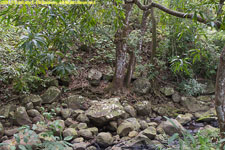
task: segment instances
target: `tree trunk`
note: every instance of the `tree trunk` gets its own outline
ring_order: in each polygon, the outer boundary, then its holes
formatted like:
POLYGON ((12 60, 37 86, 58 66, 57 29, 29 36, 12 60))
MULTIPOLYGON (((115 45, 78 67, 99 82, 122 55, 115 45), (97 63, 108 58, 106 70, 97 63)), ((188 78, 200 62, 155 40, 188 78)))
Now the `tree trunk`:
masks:
POLYGON ((126 67, 126 61, 127 45, 126 40, 129 33, 129 20, 132 10, 133 4, 125 4, 125 12, 126 14, 124 22, 124 26, 120 29, 119 28, 116 34, 115 33, 115 38, 114 42, 116 46, 116 64, 114 76, 112 86, 112 90, 114 91, 123 90, 124 86, 125 73, 126 67))
POLYGON ((152 6, 151 10, 151 14, 152 26, 152 45, 151 60, 150 61, 153 65, 154 61, 154 58, 156 53, 157 39, 156 25, 156 21, 154 13, 154 9, 152 6))
MULTIPOLYGON (((221 139, 224 139, 225 137, 225 45, 224 47, 220 57, 220 61, 217 72, 216 84, 215 95, 215 106, 217 114, 219 124, 220 128, 221 139)), ((225 142, 223 142, 220 149, 223 150, 223 148, 225 144, 225 142)))
POLYGON ((130 58, 129 62, 126 76, 125 81, 125 85, 128 89, 130 86, 131 80, 135 67, 136 60, 135 53, 134 51, 133 51, 129 53, 130 57, 130 58))

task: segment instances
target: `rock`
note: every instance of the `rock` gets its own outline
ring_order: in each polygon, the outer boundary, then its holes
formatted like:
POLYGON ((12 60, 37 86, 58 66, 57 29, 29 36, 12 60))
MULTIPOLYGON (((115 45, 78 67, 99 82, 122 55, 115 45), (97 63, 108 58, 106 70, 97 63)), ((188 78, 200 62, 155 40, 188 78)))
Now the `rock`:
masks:
POLYGON ((61 112, 62 117, 65 119, 69 118, 71 116, 72 112, 72 110, 70 109, 62 109, 61 112))
POLYGON ((185 129, 178 121, 174 119, 172 119, 165 121, 161 122, 159 126, 156 128, 162 128, 167 135, 171 136, 175 133, 183 134, 182 133, 184 130, 185 132, 185 129), (170 122, 171 120, 173 123, 173 124, 170 122), (175 125, 175 126, 173 125, 174 123, 175 125))
POLYGON ((78 138, 76 138, 70 143, 74 144, 75 143, 79 143, 84 142, 84 138, 80 137, 78 138))
POLYGON ((85 139, 92 139, 93 137, 92 132, 88 129, 82 129, 78 131, 78 135, 84 138, 85 139))
MULTIPOLYGON (((146 145, 150 146, 152 144, 150 139, 146 136, 142 134, 138 134, 135 138, 132 138, 132 139, 125 142, 125 145, 128 147, 141 147, 138 149, 142 149, 143 144, 144 145, 146 145)), ((150 149, 152 148, 151 146, 150 149)))
POLYGON ((35 125, 37 122, 44 121, 45 120, 43 116, 41 115, 39 116, 35 116, 37 117, 32 118, 32 121, 35 125))
POLYGON ((54 128, 54 130, 56 135, 60 135, 63 131, 65 128, 65 124, 64 120, 56 120, 53 122, 49 124, 54 128))
POLYGON ((151 126, 156 127, 158 124, 155 122, 151 122, 147 124, 149 125, 147 126, 151 126))
POLYGON ((39 113, 40 112, 35 109, 31 109, 27 111, 27 112, 29 116, 35 118, 33 117, 41 116, 41 114, 39 113))
POLYGON ((44 124, 40 122, 36 123, 38 124, 33 125, 33 129, 36 133, 40 134, 38 133, 43 133, 48 131, 48 127, 47 124, 44 124))
POLYGON ((73 128, 68 128, 63 131, 63 136, 64 138, 68 136, 72 136, 73 138, 77 138, 78 136, 77 131, 73 128))
POLYGON ((0 116, 5 118, 9 118, 10 111, 14 110, 13 109, 13 105, 15 104, 7 104, 2 106, 1 105, 0 112, 0 116))
POLYGON ((42 102, 42 98, 38 95, 36 95, 32 94, 24 98, 23 102, 21 103, 26 104, 28 104, 26 103, 32 102, 34 106, 41 106, 42 102))
POLYGON ((83 113, 79 115, 77 115, 79 116, 75 119, 80 122, 89 123, 90 120, 89 119, 86 115, 87 114, 83 114, 83 113))
POLYGON ((31 102, 30 102, 25 105, 25 106, 27 110, 33 109, 34 107, 33 103, 31 102))
POLYGON ((16 145, 26 145, 35 146, 36 144, 40 144, 41 142, 38 135, 33 131, 31 130, 28 132, 24 132, 23 130, 18 133, 18 137, 20 138, 20 143, 17 143, 15 138, 14 136, 12 140, 16 142, 16 145), (25 138, 27 139, 27 142, 24 141, 26 141, 25 138))
POLYGON ((54 102, 58 100, 57 99, 61 92, 57 87, 51 86, 53 87, 49 87, 45 93, 41 96, 43 101, 41 102, 44 104, 49 104, 54 102))
POLYGON ((215 108, 212 108, 206 111, 201 112, 197 112, 193 115, 197 118, 197 121, 201 121, 206 122, 216 121, 217 120, 217 116, 215 108))
POLYGON ((97 135, 98 133, 98 128, 94 127, 90 128, 87 129, 90 131, 91 131, 93 135, 97 135))
POLYGON ((121 136, 122 137, 126 136, 130 133, 129 132, 134 130, 134 125, 133 127, 132 123, 128 122, 125 122, 121 123, 117 129, 117 134, 121 136))
POLYGON ((151 85, 148 79, 144 78, 140 78, 136 80, 135 80, 133 84, 134 90, 134 92, 140 95, 145 94, 146 94, 150 91, 151 85))
POLYGON ((20 130, 18 128, 15 128, 11 129, 5 130, 5 132, 4 132, 6 136, 12 136, 18 132, 20 130))
POLYGON ((46 83, 47 87, 55 86, 58 87, 59 85, 59 83, 57 79, 55 78, 50 78, 50 77, 46 79, 46 83))
POLYGON ((85 149, 87 150, 96 150, 98 149, 94 146, 90 146, 85 149))
POLYGON ((117 122, 115 121, 110 121, 109 123, 110 127, 109 125, 109 130, 114 131, 116 131, 118 126, 117 122))
POLYGON ((4 128, 1 122, 0 123, 0 140, 2 138, 5 132, 4 128))
POLYGON ((176 119, 180 124, 184 125, 191 121, 191 120, 193 116, 192 114, 188 113, 187 113, 183 115, 181 114, 179 114, 176 118, 176 119))
POLYGON ((151 108, 151 103, 148 101, 140 101, 136 103, 135 104, 134 106, 136 110, 138 115, 142 116, 149 115, 150 116, 152 111, 151 108))
POLYGON ((141 134, 145 135, 146 136, 150 139, 153 140, 156 136, 157 132, 156 134, 156 129, 153 127, 149 127, 147 128, 140 133, 141 134))
POLYGON ((138 135, 138 132, 136 131, 131 131, 130 133, 129 131, 128 137, 133 138, 138 135))
POLYGON ((181 97, 181 104, 185 107, 191 112, 206 111, 210 109, 210 107, 204 103, 200 101, 196 100, 196 98, 192 97, 181 97))
POLYGON ((32 123, 26 111, 25 107, 18 107, 16 110, 15 115, 14 113, 15 117, 16 124, 21 126, 24 125, 28 125, 32 124, 32 123))
POLYGON ((143 130, 147 128, 148 128, 148 123, 144 120, 140 120, 139 122, 141 126, 141 130, 142 128, 143 130))
POLYGON ((96 86, 98 86, 100 84, 100 80, 102 77, 102 73, 99 71, 95 69, 91 69, 88 73, 88 79, 91 85, 96 86))
POLYGON ((175 92, 172 96, 172 98, 173 102, 178 103, 180 102, 181 98, 181 97, 178 92, 175 92))
POLYGON ((73 124, 77 124, 78 126, 78 122, 75 121, 71 118, 67 118, 65 121, 65 125, 68 126, 72 125, 73 124))
POLYGON ((173 87, 164 87, 159 90, 166 96, 172 96, 175 92, 173 87))
POLYGON ((86 149, 89 144, 90 143, 81 142, 79 143, 75 143, 72 145, 73 149, 74 150, 86 150, 86 149))
POLYGON ((129 122, 133 125, 133 129, 136 131, 138 131, 140 129, 141 125, 140 125, 138 120, 135 118, 129 118, 123 121, 124 122, 129 122))
POLYGON ((85 123, 79 123, 77 127, 79 130, 84 129, 88 128, 87 127, 87 124, 85 123))
POLYGON ((96 138, 96 141, 100 146, 105 147, 106 147, 112 144, 113 142, 113 138, 111 134, 112 133, 106 132, 102 132, 98 134, 96 138))
POLYGON ((209 102, 212 101, 211 96, 199 96, 198 95, 197 100, 205 102, 209 102))
POLYGON ((112 99, 102 100, 101 102, 93 104, 85 113, 91 121, 95 124, 99 126, 103 125, 108 122, 112 120, 114 120, 123 116, 125 113, 123 106, 120 103, 118 98, 110 98, 112 99))
POLYGON ((132 117, 136 117, 136 111, 132 106, 128 105, 124 107, 124 110, 132 117))
POLYGON ((201 132, 201 135, 208 136, 212 134, 213 133, 218 133, 219 131, 219 129, 211 126, 209 125, 205 126, 202 130, 201 128, 200 134, 201 132))
POLYGON ((88 99, 83 97, 84 96, 76 95, 72 95, 65 99, 66 104, 67 102, 68 107, 72 109, 73 110, 79 109, 84 110, 88 109, 88 105, 87 102, 88 104, 88 99))

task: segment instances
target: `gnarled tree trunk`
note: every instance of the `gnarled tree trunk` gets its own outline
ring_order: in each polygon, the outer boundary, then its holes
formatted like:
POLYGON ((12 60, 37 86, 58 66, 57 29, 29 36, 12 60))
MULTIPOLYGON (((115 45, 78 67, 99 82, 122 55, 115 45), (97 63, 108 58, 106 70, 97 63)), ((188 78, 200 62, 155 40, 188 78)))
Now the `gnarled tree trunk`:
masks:
MULTIPOLYGON (((220 132, 222 140, 223 139, 225 139, 225 45, 221 54, 219 65, 217 72, 216 84, 215 95, 215 104, 218 120, 220 128, 220 132)), ((223 142, 221 146, 221 150, 223 150, 223 148, 225 144, 225 142, 223 142)))

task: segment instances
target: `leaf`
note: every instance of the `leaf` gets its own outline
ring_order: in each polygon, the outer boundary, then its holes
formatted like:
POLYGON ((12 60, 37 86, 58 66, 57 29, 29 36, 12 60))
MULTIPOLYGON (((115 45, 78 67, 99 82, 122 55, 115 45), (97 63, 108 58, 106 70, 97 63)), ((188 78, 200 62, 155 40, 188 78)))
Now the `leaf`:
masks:
POLYGON ((18 146, 20 150, 27 150, 25 146, 24 145, 20 145, 18 146))
POLYGON ((179 139, 179 134, 178 133, 174 133, 176 134, 172 134, 174 135, 172 136, 168 139, 168 143, 169 145, 173 143, 175 139, 176 140, 178 137, 179 139))
POLYGON ((64 138, 65 141, 69 141, 73 139, 73 136, 68 136, 64 138))

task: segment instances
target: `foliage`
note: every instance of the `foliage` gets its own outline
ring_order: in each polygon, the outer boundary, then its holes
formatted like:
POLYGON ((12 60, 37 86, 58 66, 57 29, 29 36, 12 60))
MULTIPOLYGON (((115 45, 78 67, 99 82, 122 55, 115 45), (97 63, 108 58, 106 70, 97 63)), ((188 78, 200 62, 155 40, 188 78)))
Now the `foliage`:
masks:
POLYGON ((199 83, 197 80, 193 79, 188 79, 190 80, 185 80, 180 83, 179 87, 180 91, 186 95, 190 96, 194 96, 199 95, 204 92, 204 91, 206 87, 206 85, 204 84, 199 83))

